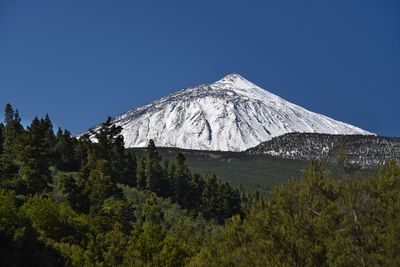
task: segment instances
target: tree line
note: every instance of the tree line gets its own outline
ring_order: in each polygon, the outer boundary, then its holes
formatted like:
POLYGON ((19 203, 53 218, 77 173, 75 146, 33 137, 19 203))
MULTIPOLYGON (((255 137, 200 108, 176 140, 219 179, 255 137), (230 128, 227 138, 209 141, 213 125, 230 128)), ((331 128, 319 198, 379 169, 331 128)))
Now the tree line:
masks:
POLYGON ((121 133, 122 128, 111 123, 111 117, 96 130, 77 138, 73 137, 69 131, 60 129, 54 134, 52 123, 48 115, 43 118, 34 118, 31 124, 25 129, 21 124, 18 110, 14 111, 9 103, 5 110, 5 122, 0 127, 2 152, 0 156, 0 174, 2 186, 22 195, 33 195, 37 193, 49 192, 53 190, 51 170, 65 172, 61 180, 61 189, 72 207, 79 212, 95 212, 102 207, 103 203, 107 198, 121 196, 121 191, 117 185, 121 184, 152 192, 161 197, 168 198, 196 214, 201 213, 204 217, 222 222, 234 214, 239 214, 241 208, 240 191, 233 189, 228 183, 220 183, 215 176, 203 177, 196 173, 191 173, 185 163, 185 157, 181 154, 177 155, 175 162, 163 161, 157 150, 153 140, 149 141, 146 155, 137 159, 133 153, 125 149, 123 137, 121 133))
MULTIPOLYGON (((6 104, 4 123, 0 124, 0 186, 4 202, 3 211, 8 213, 7 226, 2 226, 0 242, 14 253, 3 254, 4 258, 13 261, 6 255, 12 255, 16 262, 48 258, 39 264, 72 264, 76 249, 88 252, 90 246, 96 244, 100 234, 118 230, 120 235, 144 238, 148 230, 150 235, 157 235, 156 244, 150 244, 161 249, 163 229, 170 227, 165 221, 163 209, 170 210, 182 209, 180 217, 208 225, 219 225, 235 214, 240 214, 242 208, 241 193, 226 183, 222 183, 214 176, 203 176, 188 170, 183 154, 178 154, 175 161, 164 161, 159 154, 153 140, 149 140, 146 155, 139 157, 124 147, 124 140, 121 134, 122 128, 111 123, 110 117, 95 130, 76 138, 67 130, 58 129, 55 133, 49 114, 42 118, 35 117, 27 128, 22 125, 18 110, 6 104), (22 247, 14 240, 22 234, 22 247), (11 216, 8 212, 8 208, 16 213, 11 216), (83 220, 81 225, 76 224, 75 220, 83 220), (134 202, 140 202, 134 207, 129 198, 134 202), (26 250, 31 245, 34 249, 26 250), (166 205, 162 209, 159 205, 166 205), (69 255, 56 255, 65 253, 69 255)), ((82 261, 84 265, 101 263, 105 261, 103 253, 89 252, 95 254, 82 261)), ((146 262, 153 259, 154 248, 149 252, 146 243, 142 252, 146 262)), ((122 255, 117 262, 122 265, 122 255)))
POLYGON ((125 148, 121 128, 113 124, 110 118, 89 133, 75 138, 69 131, 59 129, 54 132, 50 117, 36 118, 26 128, 22 126, 19 112, 7 103, 4 121, 0 126, 0 266, 7 266, 376 266, 399 266, 400 260, 400 167, 393 161, 370 177, 361 177, 356 173, 343 173, 343 179, 333 180, 321 162, 311 162, 302 179, 292 180, 263 195, 245 194, 212 176, 205 176, 189 171, 183 154, 177 154, 175 161, 162 160, 152 139, 143 156, 136 156, 131 150, 125 148))

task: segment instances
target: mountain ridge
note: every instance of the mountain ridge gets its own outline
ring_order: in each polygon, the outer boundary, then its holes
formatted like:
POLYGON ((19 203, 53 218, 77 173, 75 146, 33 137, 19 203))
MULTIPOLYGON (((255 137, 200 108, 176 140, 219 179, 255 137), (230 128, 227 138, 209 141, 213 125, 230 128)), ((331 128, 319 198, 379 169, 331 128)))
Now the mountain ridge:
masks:
POLYGON ((165 147, 175 147, 189 149, 224 151, 243 151, 280 135, 291 132, 313 132, 333 134, 371 134, 371 133, 356 127, 307 110, 263 89, 244 78, 239 73, 230 74, 211 84, 205 84, 180 90, 138 108, 132 109, 127 112, 113 118, 112 122, 122 127, 122 131, 127 147, 143 147, 147 145, 149 139, 154 139, 157 145, 165 147))
POLYGON ((338 157, 342 153, 344 164, 349 167, 365 169, 376 168, 388 163, 391 159, 400 163, 400 137, 389 137, 366 135, 335 135, 312 133, 289 133, 274 138, 271 140, 264 142, 253 148, 252 147, 244 152, 249 155, 268 155, 286 159, 307 160, 322 160, 334 163, 338 161, 338 157))

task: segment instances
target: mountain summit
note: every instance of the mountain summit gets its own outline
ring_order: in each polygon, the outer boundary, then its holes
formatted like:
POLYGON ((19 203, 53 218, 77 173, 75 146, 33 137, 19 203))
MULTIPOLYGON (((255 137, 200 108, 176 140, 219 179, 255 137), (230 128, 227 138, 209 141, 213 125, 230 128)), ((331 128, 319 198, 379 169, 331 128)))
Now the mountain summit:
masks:
POLYGON ((149 139, 154 139, 156 144, 161 147, 175 147, 187 149, 233 151, 242 151, 255 146, 274 137, 292 132, 324 133, 331 134, 372 134, 357 127, 314 113, 287 101, 255 85, 238 74, 230 74, 216 82, 182 90, 152 102, 146 105, 129 111, 113 119, 113 123, 122 126, 122 132, 127 147, 143 147, 147 145, 149 139))

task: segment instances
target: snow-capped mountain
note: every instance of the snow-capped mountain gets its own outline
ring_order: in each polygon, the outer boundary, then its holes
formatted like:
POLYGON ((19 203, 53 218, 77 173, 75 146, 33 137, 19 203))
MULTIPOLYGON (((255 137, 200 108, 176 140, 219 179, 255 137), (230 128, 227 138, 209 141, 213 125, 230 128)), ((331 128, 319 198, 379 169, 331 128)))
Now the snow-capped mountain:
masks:
POLYGON ((149 139, 153 139, 158 147, 175 147, 187 149, 233 151, 242 151, 255 146, 274 137, 293 132, 325 133, 330 134, 358 134, 369 135, 370 133, 357 127, 347 124, 307 110, 289 102, 255 85, 238 74, 230 74, 216 82, 182 90, 113 118, 113 123, 122 126, 122 132, 127 147, 143 147, 147 145, 149 139))

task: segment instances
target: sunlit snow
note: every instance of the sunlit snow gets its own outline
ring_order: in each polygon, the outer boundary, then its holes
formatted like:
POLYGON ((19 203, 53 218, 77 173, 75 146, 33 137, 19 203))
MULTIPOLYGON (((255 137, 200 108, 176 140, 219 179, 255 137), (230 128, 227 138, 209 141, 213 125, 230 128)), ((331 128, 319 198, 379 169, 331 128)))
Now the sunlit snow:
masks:
POLYGON ((255 85, 238 74, 231 74, 214 83, 182 90, 141 107, 129 111, 113 119, 114 123, 123 127, 122 133, 127 147, 143 147, 147 145, 149 139, 154 139, 157 146, 164 147, 176 147, 188 149, 234 151, 242 151, 283 134, 291 132, 303 132, 337 134, 372 134, 359 128, 307 110, 289 102, 255 85))

